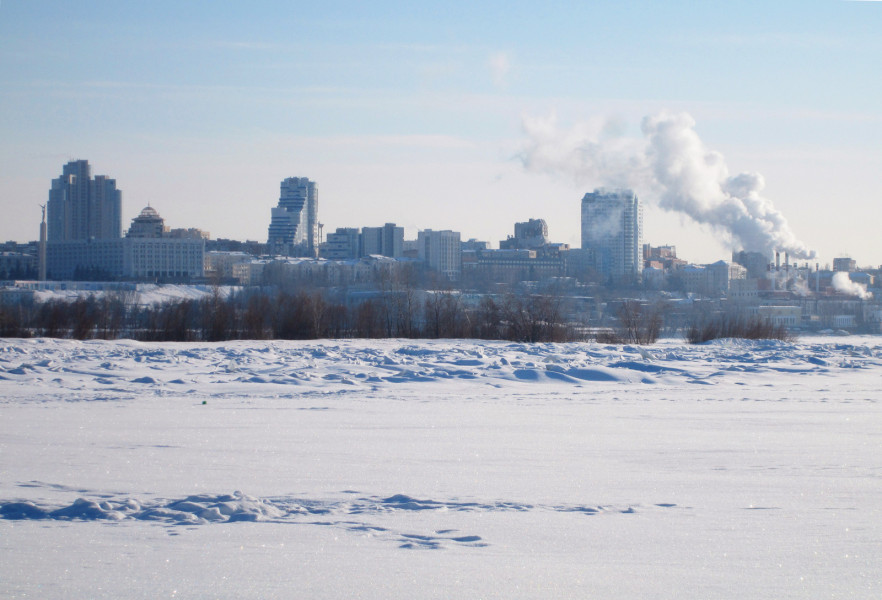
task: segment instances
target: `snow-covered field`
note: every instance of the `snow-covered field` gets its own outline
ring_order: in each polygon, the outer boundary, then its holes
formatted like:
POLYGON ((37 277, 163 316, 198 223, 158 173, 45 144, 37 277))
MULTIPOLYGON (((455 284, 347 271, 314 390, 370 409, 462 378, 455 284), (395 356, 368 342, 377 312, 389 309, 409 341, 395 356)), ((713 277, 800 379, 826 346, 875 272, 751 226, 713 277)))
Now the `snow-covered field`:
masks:
POLYGON ((882 586, 882 338, 806 339, 798 343, 723 341, 696 347, 670 341, 646 349, 588 344, 536 345, 463 341, 339 341, 194 344, 0 339, 0 598, 879 598, 882 586))

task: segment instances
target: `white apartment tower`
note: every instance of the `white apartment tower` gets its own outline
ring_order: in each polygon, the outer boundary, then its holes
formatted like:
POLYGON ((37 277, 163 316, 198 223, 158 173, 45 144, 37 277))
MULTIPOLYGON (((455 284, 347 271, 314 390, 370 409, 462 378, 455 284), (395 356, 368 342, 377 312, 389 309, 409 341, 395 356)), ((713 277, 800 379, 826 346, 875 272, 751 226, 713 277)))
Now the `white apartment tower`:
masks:
POLYGON ((586 193, 582 200, 581 213, 581 234, 582 248, 593 252, 595 267, 600 275, 615 282, 625 279, 636 279, 642 272, 641 244, 642 240, 642 207, 634 191, 622 189, 610 190, 600 188, 591 193, 586 193))
POLYGON ((319 234, 317 184, 304 177, 291 177, 282 181, 280 187, 280 198, 277 207, 272 208, 270 225, 268 231, 268 243, 271 252, 315 257, 320 244, 319 234))

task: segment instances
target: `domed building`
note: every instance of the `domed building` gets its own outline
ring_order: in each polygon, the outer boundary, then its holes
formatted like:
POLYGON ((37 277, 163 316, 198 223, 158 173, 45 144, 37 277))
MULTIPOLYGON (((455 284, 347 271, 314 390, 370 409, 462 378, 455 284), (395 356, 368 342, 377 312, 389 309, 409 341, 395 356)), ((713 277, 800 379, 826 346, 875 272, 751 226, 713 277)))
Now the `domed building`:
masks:
POLYGON ((164 224, 164 220, 157 211, 148 205, 141 212, 138 217, 134 218, 130 227, 126 234, 126 238, 161 238, 166 231, 164 224))
POLYGON ((170 281, 188 281, 204 276, 204 238, 199 230, 174 230, 175 235, 164 225, 164 220, 155 209, 148 205, 134 218, 125 238, 123 268, 126 276, 139 280, 170 281))
POLYGON ((170 282, 190 282, 204 278, 205 241, 209 233, 195 228, 170 230, 156 210, 148 204, 133 221, 125 236, 121 236, 121 195, 114 180, 101 176, 92 179, 88 161, 71 161, 64 167, 62 178, 53 180, 46 212, 47 240, 46 246, 47 260, 45 278, 52 280, 108 280, 170 282))

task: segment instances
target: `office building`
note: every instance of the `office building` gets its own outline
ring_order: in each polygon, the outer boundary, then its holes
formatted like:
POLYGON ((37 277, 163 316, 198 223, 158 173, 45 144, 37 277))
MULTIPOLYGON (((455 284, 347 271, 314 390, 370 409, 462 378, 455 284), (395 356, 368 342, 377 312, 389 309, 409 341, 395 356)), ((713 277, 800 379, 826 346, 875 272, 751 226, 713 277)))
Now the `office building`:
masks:
POLYGON ((136 217, 124 238, 110 239, 91 239, 49 243, 49 278, 57 280, 79 279, 96 280, 109 280, 124 279, 162 281, 186 281, 203 276, 205 240, 199 235, 188 237, 171 237, 164 221, 154 209, 148 206, 136 217))
POLYGON ((185 281, 204 276, 204 239, 198 230, 175 230, 176 234, 171 236, 169 228, 165 227, 164 220, 154 208, 148 206, 134 219, 123 241, 123 277, 140 280, 185 281), (192 231, 192 235, 181 235, 181 231, 188 232, 192 231))
POLYGON ((428 267, 444 275, 452 281, 459 280, 461 273, 461 233, 448 230, 436 231, 429 229, 418 232, 417 247, 419 259, 425 262, 428 267))
POLYGON ((535 249, 540 248, 548 244, 548 227, 544 219, 530 219, 526 222, 515 223, 514 230, 514 236, 500 242, 500 249, 535 249))
POLYGON ((398 227, 393 223, 387 223, 381 227, 368 227, 362 228, 360 255, 363 256, 378 255, 395 258, 403 257, 403 246, 404 232, 403 227, 398 227))
POLYGON ((322 246, 322 257, 332 260, 342 260, 355 259, 359 257, 360 234, 358 228, 338 228, 335 232, 328 234, 325 242, 322 246))

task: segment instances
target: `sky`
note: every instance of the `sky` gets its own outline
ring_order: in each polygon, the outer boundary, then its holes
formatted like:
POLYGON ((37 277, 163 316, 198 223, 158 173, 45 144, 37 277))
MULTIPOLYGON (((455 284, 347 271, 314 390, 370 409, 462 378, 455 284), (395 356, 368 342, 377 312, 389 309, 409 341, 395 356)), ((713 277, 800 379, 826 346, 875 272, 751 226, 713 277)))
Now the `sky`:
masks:
POLYGON ((772 224, 808 259, 824 264, 847 254, 863 266, 882 265, 879 225, 882 183, 882 2, 804 1, 752 2, 447 2, 436 5, 409 2, 157 1, 138 3, 111 1, 1 0, 0 17, 0 240, 35 240, 50 184, 69 159, 89 159, 94 173, 114 177, 123 193, 123 229, 149 202, 172 227, 199 227, 215 237, 264 240, 281 179, 298 175, 317 181, 323 231, 396 222, 410 239, 421 229, 452 229, 497 246, 520 220, 545 218, 552 241, 580 245, 580 198, 597 186, 633 186, 644 205, 644 242, 675 245, 680 257, 700 264, 725 258, 749 238, 733 234, 732 211, 759 211, 759 227, 772 224), (660 143, 647 124, 680 123, 677 135, 685 154, 658 155, 660 143), (752 186, 731 192, 747 172, 752 186))

